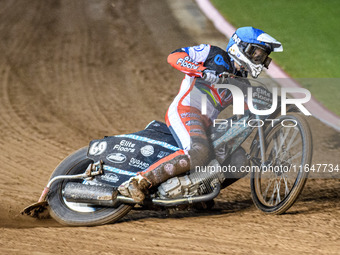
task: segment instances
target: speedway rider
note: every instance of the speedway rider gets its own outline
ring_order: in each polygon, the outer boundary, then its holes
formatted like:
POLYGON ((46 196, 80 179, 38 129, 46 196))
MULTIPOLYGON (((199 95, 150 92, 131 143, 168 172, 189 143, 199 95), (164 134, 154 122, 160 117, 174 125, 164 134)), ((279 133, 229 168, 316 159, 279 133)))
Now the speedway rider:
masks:
POLYGON ((198 46, 181 48, 174 51, 168 56, 168 63, 185 74, 178 94, 170 106, 166 114, 166 123, 181 149, 159 160, 135 177, 124 183, 118 189, 122 195, 132 197, 137 203, 144 200, 146 190, 152 186, 156 186, 170 178, 186 172, 197 166, 203 166, 207 164, 210 157, 211 147, 207 132, 208 128, 221 110, 232 104, 232 97, 230 91, 226 89, 214 89, 214 84, 218 82, 220 73, 227 72, 236 76, 247 77, 248 71, 253 78, 257 78, 265 66, 267 69, 272 59, 267 56, 272 52, 282 52, 282 44, 263 31, 252 27, 243 27, 236 30, 229 42, 225 51, 218 47, 207 44, 202 44, 198 46), (207 94, 208 99, 207 106, 207 115, 201 115, 201 94, 207 94))

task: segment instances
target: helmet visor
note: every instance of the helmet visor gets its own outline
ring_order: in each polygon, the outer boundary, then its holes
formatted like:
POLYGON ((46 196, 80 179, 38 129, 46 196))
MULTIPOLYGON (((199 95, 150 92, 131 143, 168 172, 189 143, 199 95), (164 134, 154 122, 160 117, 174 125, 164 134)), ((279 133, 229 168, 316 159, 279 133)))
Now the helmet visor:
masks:
POLYGON ((267 51, 263 48, 257 45, 252 44, 248 44, 244 52, 245 52, 246 56, 249 58, 252 63, 257 64, 263 64, 267 69, 271 61, 271 58, 268 57, 268 51, 267 51))

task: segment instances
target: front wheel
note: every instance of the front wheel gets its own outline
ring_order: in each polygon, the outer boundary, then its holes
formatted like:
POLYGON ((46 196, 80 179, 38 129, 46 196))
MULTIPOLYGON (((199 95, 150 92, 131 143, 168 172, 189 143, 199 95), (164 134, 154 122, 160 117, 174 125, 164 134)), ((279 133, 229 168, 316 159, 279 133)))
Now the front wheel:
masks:
MULTIPOLYGON (((312 135, 308 124, 304 117, 297 113, 289 113, 289 115, 278 117, 278 121, 271 127, 267 128, 265 135, 265 140, 266 148, 265 155, 266 161, 263 166, 253 169, 250 181, 252 198, 257 208, 266 213, 271 214, 281 214, 285 212, 294 204, 302 190, 306 182, 308 175, 308 171, 305 171, 305 167, 310 165, 312 157, 312 135)), ((255 150, 254 156, 260 159, 260 150, 258 146, 255 150)))
MULTIPOLYGON (((89 226, 100 225, 115 222, 124 216, 132 209, 132 205, 121 204, 116 208, 95 206, 83 203, 68 202, 63 196, 63 190, 67 182, 70 182, 71 180, 61 180, 52 184, 47 200, 50 208, 50 214, 55 220, 64 225, 75 226, 89 226)), ((86 157, 87 152, 87 147, 80 149, 69 156, 59 164, 50 178, 61 175, 74 175, 84 173, 89 164, 94 163, 86 157)), ((80 178, 79 180, 72 180, 74 182, 83 182, 80 178)))

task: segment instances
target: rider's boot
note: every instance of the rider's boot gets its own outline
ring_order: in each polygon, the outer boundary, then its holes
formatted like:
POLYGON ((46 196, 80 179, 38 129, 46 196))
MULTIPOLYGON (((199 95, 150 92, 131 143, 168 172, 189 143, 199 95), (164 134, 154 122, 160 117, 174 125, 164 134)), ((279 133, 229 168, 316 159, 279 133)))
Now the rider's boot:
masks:
POLYGON ((145 199, 145 194, 151 186, 156 186, 170 178, 186 172, 190 170, 190 160, 189 155, 186 154, 181 150, 164 158, 158 161, 154 164, 149 167, 146 171, 140 173, 135 177, 130 178, 130 179, 119 186, 118 190, 122 195, 133 198, 137 202, 141 202, 145 199))

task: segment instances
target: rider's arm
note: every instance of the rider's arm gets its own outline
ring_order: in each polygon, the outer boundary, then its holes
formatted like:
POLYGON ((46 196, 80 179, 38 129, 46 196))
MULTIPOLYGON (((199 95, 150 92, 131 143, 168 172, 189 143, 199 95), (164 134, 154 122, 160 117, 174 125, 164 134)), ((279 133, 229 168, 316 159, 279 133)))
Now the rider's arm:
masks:
POLYGON ((202 77, 202 72, 207 68, 204 67, 204 63, 208 56, 210 51, 211 46, 207 44, 202 44, 198 46, 181 48, 176 50, 169 55, 167 60, 170 65, 182 72, 190 76, 198 77, 202 77))

